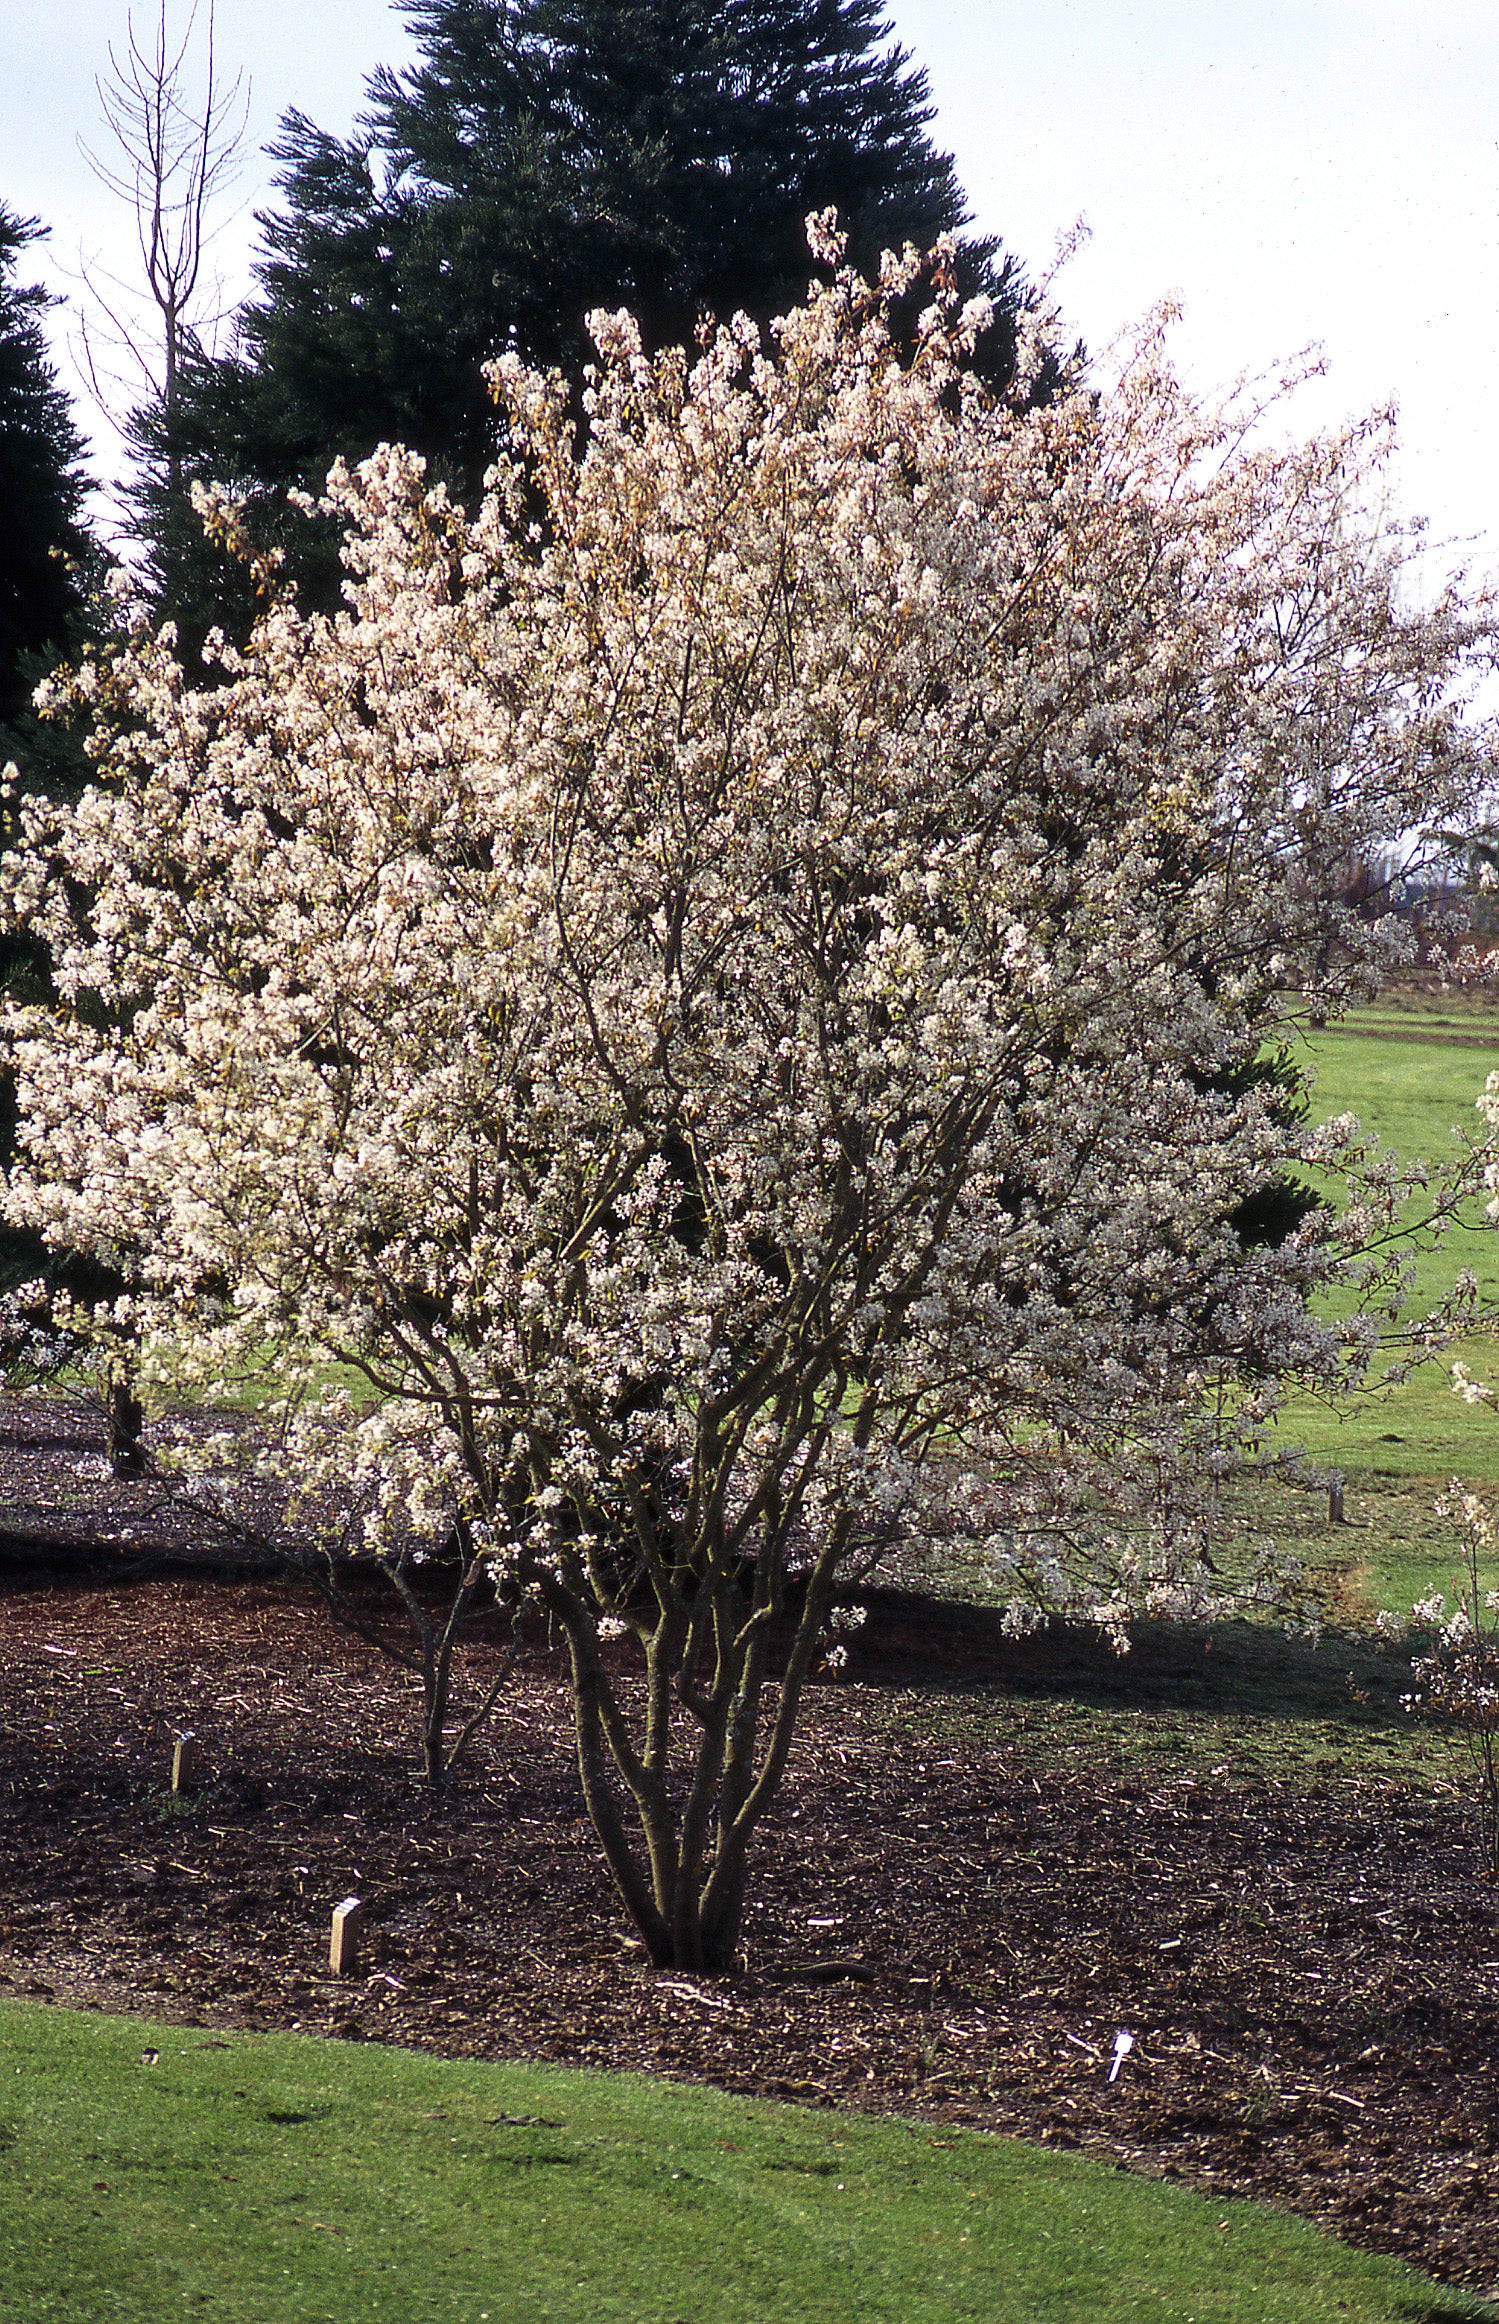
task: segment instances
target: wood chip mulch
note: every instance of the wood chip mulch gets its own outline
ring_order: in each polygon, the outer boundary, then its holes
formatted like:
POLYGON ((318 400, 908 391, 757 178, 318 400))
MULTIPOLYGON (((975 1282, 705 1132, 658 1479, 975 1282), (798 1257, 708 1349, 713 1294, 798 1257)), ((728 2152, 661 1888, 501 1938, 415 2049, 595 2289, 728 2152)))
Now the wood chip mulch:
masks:
POLYGON ((1116 1775, 1036 1748, 1024 1703, 992 1668, 993 1617, 895 1600, 869 1620, 845 1678, 811 1689, 793 1769, 759 1853, 741 1973, 718 1981, 652 1971, 627 1930, 582 1811, 560 1660, 539 1643, 523 1663, 449 1808, 434 1812, 414 1779, 412 1681, 287 1583, 193 1572, 188 1528, 154 1569, 143 1551, 145 1492, 84 1475, 75 1533, 42 1524, 50 1464, 77 1476, 86 1447, 19 1442, 13 1427, 0 1450, 0 1701, 0 1991, 217 2027, 291 2028, 456 2054, 631 2068, 802 2103, 896 2113, 1016 2133, 1313 2216, 1339 2235, 1499 2300, 1499 1895, 1482 1883, 1460 1803, 1381 1774, 1288 1782, 1161 1769, 1116 1775), (336 1982, 326 1972, 330 1909, 350 1891, 368 1902, 360 1973, 336 1982), (167 1791, 172 1736, 186 1727, 201 1739, 202 1786, 182 1801, 167 1791), (118 1537, 75 1571, 67 1554, 89 1527, 118 1537), (937 1670, 955 1662, 964 1691, 944 1693, 937 1670), (1134 2044, 1108 2079, 1120 2031, 1134 2044))

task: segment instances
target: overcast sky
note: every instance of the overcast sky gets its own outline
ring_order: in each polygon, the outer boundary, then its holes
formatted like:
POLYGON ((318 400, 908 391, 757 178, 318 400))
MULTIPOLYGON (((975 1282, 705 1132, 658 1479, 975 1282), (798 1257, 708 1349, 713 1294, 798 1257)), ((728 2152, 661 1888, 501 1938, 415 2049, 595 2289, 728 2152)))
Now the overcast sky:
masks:
MULTIPOLYGON (((1068 324, 1096 348, 1168 292, 1184 301, 1179 357, 1195 382, 1208 387, 1321 342, 1330 376, 1305 394, 1304 428, 1397 398, 1401 409, 1400 499, 1443 536, 1472 537, 1475 563, 1499 567, 1499 432, 1492 413, 1499 327, 1499 9, 1494 0, 894 0, 895 31, 931 75, 938 139, 954 151, 979 225, 998 233, 1036 275, 1079 216, 1091 232, 1057 286, 1068 324)), ((74 141, 97 130, 94 78, 125 29, 124 0, 0 0, 0 196, 53 226, 49 271, 60 288, 80 261, 129 271, 123 215, 90 178, 74 141)), ((230 292, 241 289, 266 170, 258 150, 291 104, 336 132, 351 127, 367 71, 408 52, 403 23, 379 0, 218 0, 220 61, 252 82, 249 153, 237 197, 244 206, 216 246, 230 292)))

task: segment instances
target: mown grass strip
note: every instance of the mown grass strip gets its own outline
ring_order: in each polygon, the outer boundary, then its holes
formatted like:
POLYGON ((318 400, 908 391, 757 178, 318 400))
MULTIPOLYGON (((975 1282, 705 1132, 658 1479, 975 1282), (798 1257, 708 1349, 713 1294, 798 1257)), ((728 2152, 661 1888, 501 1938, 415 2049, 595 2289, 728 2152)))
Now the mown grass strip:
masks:
POLYGON ((1189 2324, 1429 2324, 1486 2313, 1393 2263, 1342 2247, 1306 2223, 1243 2202, 1218 2202, 1009 2139, 895 2121, 807 2112, 644 2079, 462 2062, 287 2036, 238 2036, 0 2003, 0 2314, 42 2324, 156 2324, 188 2317, 229 2324, 709 2324, 1189 2324))
MULTIPOLYGON (((1490 1070, 1499 1069, 1499 1022, 1489 1010, 1451 1006, 1452 1027, 1466 1029, 1463 1042, 1434 1040, 1431 1014, 1390 1002, 1308 1036, 1307 1057, 1314 1071, 1310 1110, 1318 1121, 1350 1111, 1404 1162, 1452 1163, 1483 1131, 1475 1104, 1490 1070)), ((1499 1381, 1499 1341, 1482 1335, 1456 1345, 1390 1395, 1361 1399, 1347 1410, 1334 1410, 1307 1398, 1291 1399, 1277 1431, 1281 1442, 1301 1444, 1316 1461, 1364 1476, 1447 1477, 1456 1474, 1490 1483, 1499 1482, 1499 1416, 1463 1405, 1451 1392, 1449 1365, 1454 1356, 1466 1361, 1477 1377, 1499 1381)), ((1470 1269, 1478 1279, 1481 1305, 1499 1313, 1499 1235, 1483 1216, 1485 1202, 1477 1196, 1439 1244, 1418 1257, 1408 1306, 1417 1314, 1434 1306, 1450 1291, 1459 1269, 1470 1269)))

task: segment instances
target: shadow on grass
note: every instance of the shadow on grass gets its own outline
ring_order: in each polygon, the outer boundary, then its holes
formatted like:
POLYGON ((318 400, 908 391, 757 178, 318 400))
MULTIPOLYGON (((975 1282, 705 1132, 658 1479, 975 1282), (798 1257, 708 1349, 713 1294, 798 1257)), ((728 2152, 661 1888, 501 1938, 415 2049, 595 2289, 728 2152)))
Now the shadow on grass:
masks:
POLYGON ((1411 1684, 1410 1660, 1359 1633, 1329 1630, 1315 1643, 1268 1624, 1237 1620, 1212 1627, 1146 1620, 1133 1626, 1131 1652, 1120 1657, 1090 1628, 1058 1625, 1025 1640, 1007 1637, 995 1610, 901 1591, 873 1589, 859 1592, 868 1614, 850 1662, 850 1677, 871 1684, 918 1684, 988 1689, 1027 1699, 1064 1699, 1089 1708, 1336 1723, 1358 1731, 1411 1729, 1400 1700, 1411 1684))

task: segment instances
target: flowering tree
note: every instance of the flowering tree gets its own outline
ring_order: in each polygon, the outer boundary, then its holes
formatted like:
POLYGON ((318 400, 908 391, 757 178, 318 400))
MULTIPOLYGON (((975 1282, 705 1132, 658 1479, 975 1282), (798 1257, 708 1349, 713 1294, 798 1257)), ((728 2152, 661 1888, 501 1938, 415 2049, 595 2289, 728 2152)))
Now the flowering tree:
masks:
POLYGON ((279 603, 204 689, 187 683, 164 632, 83 671, 78 690, 115 706, 109 785, 31 825, 4 872, 10 912, 53 944, 61 1006, 10 1012, 25 1147, 9 1206, 60 1245, 138 1254, 128 1317, 179 1382, 270 1367, 285 1409, 276 1458, 372 1556, 449 1535, 549 1611, 570 1647, 581 1780, 613 1876, 656 1961, 712 1969, 735 1954, 751 1843, 782 1778, 799 1705, 847 1583, 895 1541, 961 1533, 1003 1578, 1012 1621, 1219 1604, 1201 1548, 1210 1479, 1288 1373, 1336 1386, 1359 1354, 1307 1312, 1341 1247, 1326 1215, 1258 1248, 1240 1228, 1293 1137, 1254 1064, 1318 962, 1335 998, 1357 966, 1326 966, 1325 868, 1469 794, 1477 767, 1449 686, 1487 631, 1462 603, 1404 611, 1395 556, 1351 523, 1379 432, 1270 453, 1190 403, 1149 336, 1116 388, 1030 410, 993 402, 963 368, 984 307, 934 309, 911 362, 893 360, 885 314, 917 269, 911 253, 871 288, 842 271, 762 343, 747 323, 648 363, 628 316, 599 316, 582 449, 562 382, 505 360, 492 373, 510 445, 477 518, 462 519, 400 450, 329 482, 350 533, 348 611, 328 621, 279 603))

